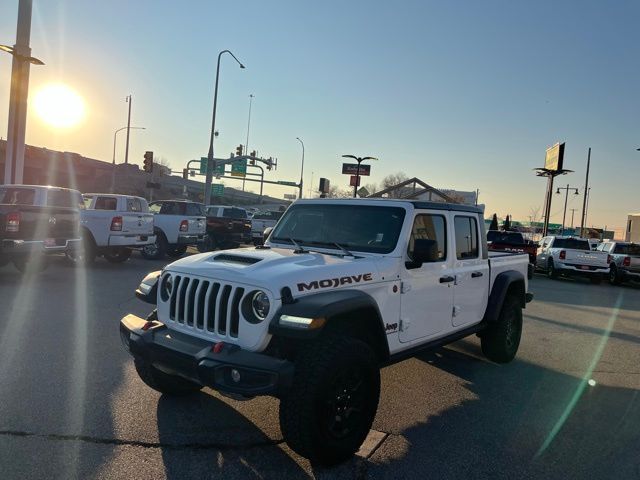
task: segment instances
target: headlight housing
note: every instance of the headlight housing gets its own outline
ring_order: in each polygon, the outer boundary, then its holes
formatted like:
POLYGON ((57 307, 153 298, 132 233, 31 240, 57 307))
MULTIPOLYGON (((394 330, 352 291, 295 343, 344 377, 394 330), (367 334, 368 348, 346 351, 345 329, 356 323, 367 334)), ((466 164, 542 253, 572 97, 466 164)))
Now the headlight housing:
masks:
POLYGON ((164 302, 168 301, 171 296, 173 290, 174 282, 173 276, 170 274, 166 274, 162 279, 160 286, 160 297, 164 302))
POLYGON ((268 296, 265 292, 261 291, 257 291, 252 294, 251 299, 251 306, 252 312, 258 321, 262 321, 267 318, 270 310, 270 301, 268 296))

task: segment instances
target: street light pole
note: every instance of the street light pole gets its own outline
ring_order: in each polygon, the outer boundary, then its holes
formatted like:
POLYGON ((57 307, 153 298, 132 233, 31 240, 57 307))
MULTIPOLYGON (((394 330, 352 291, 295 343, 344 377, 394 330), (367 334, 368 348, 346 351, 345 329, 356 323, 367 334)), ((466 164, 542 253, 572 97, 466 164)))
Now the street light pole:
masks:
POLYGON ((144 130, 147 128, 143 127, 129 127, 125 126, 115 130, 114 134, 113 151, 112 164, 115 165, 115 161, 116 143, 116 137, 117 133, 128 128, 131 129, 139 129, 144 130))
POLYGON ((301 170, 301 174, 299 188, 299 199, 301 199, 303 195, 303 175, 304 169, 305 149, 304 142, 298 137, 295 138, 301 143, 302 147, 302 153, 301 170))
POLYGON ((211 188, 214 165, 214 137, 216 116, 218 87, 221 56, 225 53, 230 54, 236 61, 239 65, 241 69, 244 69, 245 67, 230 50, 224 50, 219 53, 217 61, 216 75, 214 91, 214 96, 212 120, 209 149, 207 159, 206 177, 205 184, 205 189, 203 197, 205 205, 209 205, 211 197, 211 188))
MULTIPOLYGON (((255 95, 251 94, 249 96, 249 106, 248 119, 247 132, 245 146, 245 152, 247 156, 249 153, 249 142, 250 124, 251 118, 252 100, 254 96, 255 95)), ((245 191, 245 179, 243 176, 243 179, 242 190, 245 191)))
POLYGON ((575 190, 575 195, 579 195, 579 193, 578 189, 567 184, 566 187, 558 187, 556 193, 556 194, 560 194, 560 190, 565 190, 565 200, 563 217, 562 226, 562 231, 561 235, 564 235, 565 227, 566 215, 567 207, 568 195, 568 191, 572 189, 575 190))
POLYGON ((132 100, 131 95, 128 95, 125 100, 128 104, 128 113, 127 128, 126 126, 127 132, 126 141, 125 160, 125 164, 128 164, 129 141, 130 129, 131 112, 131 108, 132 100))
POLYGON ((357 198, 357 191, 359 183, 360 173, 360 163, 366 160, 378 160, 377 158, 373 157, 359 157, 352 155, 342 155, 343 158, 351 158, 355 160, 356 160, 357 164, 356 175, 356 179, 354 187, 354 191, 353 198, 357 198))

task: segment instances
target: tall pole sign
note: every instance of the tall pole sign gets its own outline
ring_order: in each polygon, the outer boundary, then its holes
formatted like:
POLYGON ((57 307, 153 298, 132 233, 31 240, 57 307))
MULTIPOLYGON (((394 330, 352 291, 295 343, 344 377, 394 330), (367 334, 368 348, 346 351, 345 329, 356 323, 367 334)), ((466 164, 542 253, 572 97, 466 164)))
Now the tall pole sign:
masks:
POLYGON ((563 169, 563 165, 565 146, 565 142, 557 143, 546 150, 545 160, 545 164, 543 168, 534 169, 538 176, 547 177, 547 185, 544 209, 543 237, 548 234, 549 222, 553 192, 553 186, 554 178, 559 175, 563 175, 572 172, 572 170, 563 169))

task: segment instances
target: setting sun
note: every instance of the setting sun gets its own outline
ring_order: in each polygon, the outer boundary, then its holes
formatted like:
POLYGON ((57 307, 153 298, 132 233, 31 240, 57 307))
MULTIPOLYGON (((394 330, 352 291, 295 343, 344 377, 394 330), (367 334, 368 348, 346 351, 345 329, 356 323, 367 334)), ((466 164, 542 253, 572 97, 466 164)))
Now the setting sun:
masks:
POLYGON ((67 128, 75 126, 84 118, 85 110, 83 99, 77 93, 67 86, 62 84, 52 84, 44 87, 35 94, 34 101, 34 107, 37 114, 43 121, 55 127, 62 128, 67 128))

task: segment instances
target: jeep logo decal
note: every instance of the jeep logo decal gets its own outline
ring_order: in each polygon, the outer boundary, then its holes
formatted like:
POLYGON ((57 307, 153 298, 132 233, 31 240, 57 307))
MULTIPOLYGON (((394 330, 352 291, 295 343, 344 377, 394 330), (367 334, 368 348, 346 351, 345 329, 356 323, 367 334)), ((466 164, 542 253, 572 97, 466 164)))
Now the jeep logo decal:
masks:
POLYGON ((308 283, 298 283, 297 287, 300 292, 307 290, 330 288, 335 288, 342 285, 348 284, 359 283, 365 281, 371 281, 373 280, 371 272, 365 274, 355 275, 315 281, 308 283))

